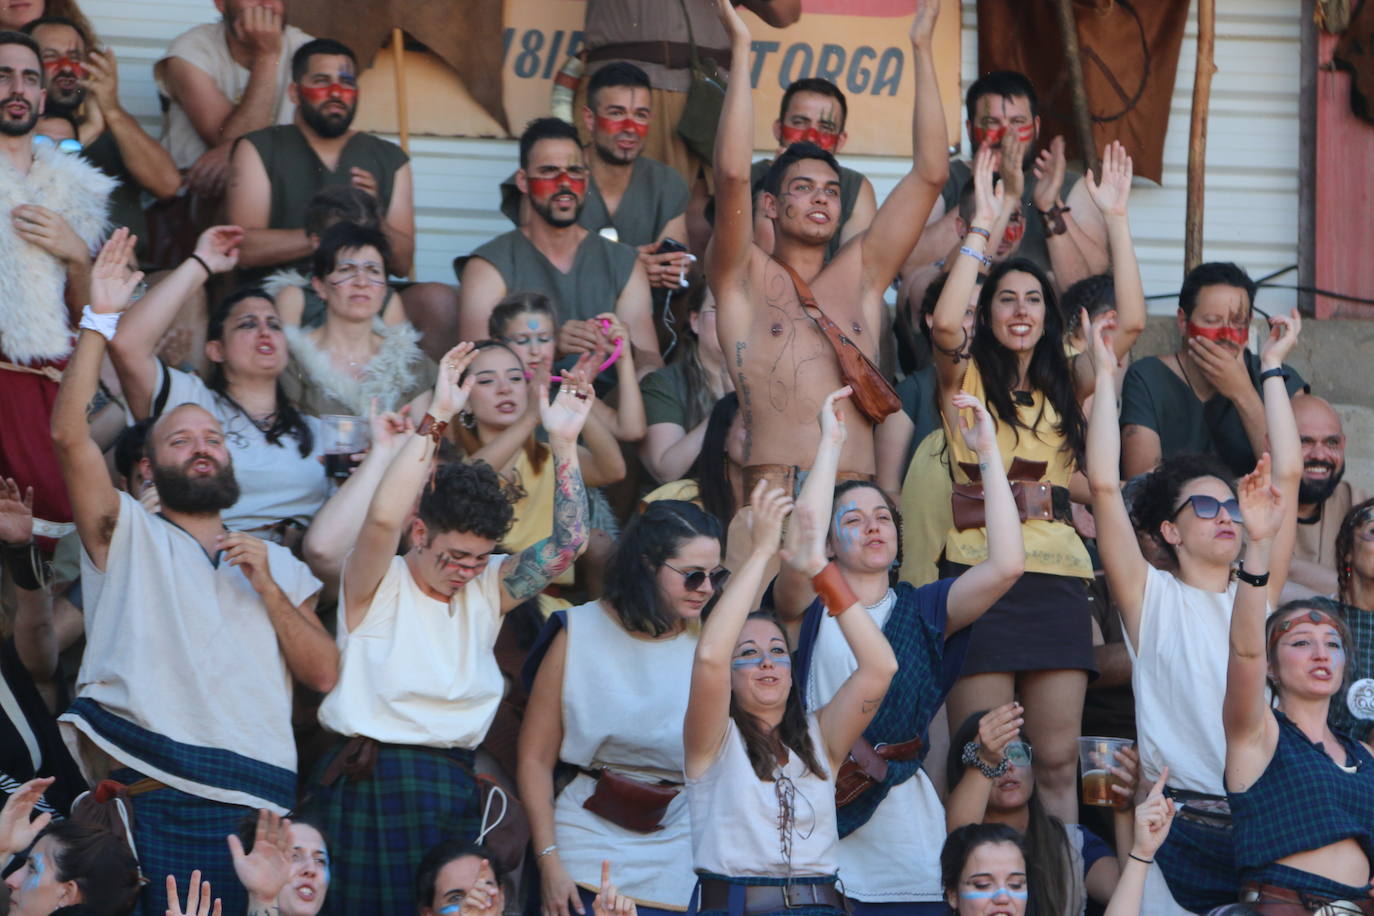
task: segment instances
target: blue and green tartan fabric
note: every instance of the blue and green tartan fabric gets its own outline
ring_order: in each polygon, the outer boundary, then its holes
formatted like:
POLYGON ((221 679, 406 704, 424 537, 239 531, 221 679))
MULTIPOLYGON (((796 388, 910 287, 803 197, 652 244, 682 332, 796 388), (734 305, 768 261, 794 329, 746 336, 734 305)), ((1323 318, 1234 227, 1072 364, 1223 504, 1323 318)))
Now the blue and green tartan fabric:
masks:
POLYGON ((320 786, 318 779, 343 747, 342 743, 320 761, 307 807, 319 817, 330 844, 331 884, 322 912, 328 916, 415 916, 414 879, 420 860, 428 849, 444 839, 475 840, 480 828, 477 789, 473 773, 474 751, 381 744, 371 777, 354 782, 341 775, 330 787, 320 786))
MULTIPOLYGON (((864 736, 872 745, 904 743, 918 736, 925 740, 930 722, 959 676, 968 639, 968 627, 946 641, 945 634, 948 593, 955 579, 947 577, 917 588, 901 581, 896 585, 896 601, 882 630, 899 662, 899 669, 864 736)), ((892 787, 909 779, 921 768, 924 748, 920 757, 907 761, 889 761, 886 779, 836 812, 839 835, 843 838, 866 823, 892 787)), ((805 611, 798 649, 795 676, 803 697, 821 619, 825 612, 819 597, 805 611)))

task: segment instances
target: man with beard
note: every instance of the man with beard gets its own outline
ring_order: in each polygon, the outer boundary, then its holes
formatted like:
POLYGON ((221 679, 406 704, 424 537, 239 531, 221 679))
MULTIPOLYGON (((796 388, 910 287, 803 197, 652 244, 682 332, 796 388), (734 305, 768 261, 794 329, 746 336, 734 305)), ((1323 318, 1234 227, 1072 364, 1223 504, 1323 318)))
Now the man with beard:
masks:
MULTIPOLYGON (((778 118, 773 125, 773 134, 779 145, 775 153, 780 155, 794 142, 809 142, 832 154, 839 154, 847 138, 847 102, 843 92, 833 82, 820 78, 806 78, 793 81, 784 92, 778 118)), ((840 166, 841 206, 838 230, 832 238, 827 249, 827 260, 834 257, 841 245, 868 228, 876 211, 876 197, 871 181, 860 172, 840 166)), ((751 172, 751 182, 757 186, 764 178, 773 160, 765 159, 754 162, 751 172)))
POLYGON ((358 102, 357 67, 352 50, 332 39, 316 39, 301 47, 292 60, 292 81, 287 94, 297 106, 292 123, 250 132, 233 150, 227 205, 229 221, 246 229, 240 257, 241 278, 253 282, 282 264, 305 269, 314 247, 303 227, 304 215, 311 196, 327 185, 349 184, 376 197, 384 215, 382 229, 393 249, 388 271, 401 276, 409 272, 414 252, 414 221, 411 170, 407 156, 397 145, 351 129, 358 102))
MULTIPOLYGON (((933 33, 939 3, 923 0, 917 6, 910 32, 912 70, 915 74, 911 170, 895 185, 868 228, 826 262, 826 251, 839 226, 841 183, 839 168, 832 155, 813 143, 794 143, 773 161, 758 202, 775 229, 771 254, 756 244, 750 173, 753 142, 752 94, 747 80, 731 81, 716 138, 714 170, 717 184, 715 233, 708 248, 706 273, 716 298, 718 337, 733 374, 745 430, 745 487, 763 478, 794 493, 802 475, 798 462, 815 453, 819 432, 814 419, 828 393, 857 380, 844 372, 835 347, 855 348, 870 360, 876 359, 887 316, 884 295, 920 236, 925 218, 947 176, 945 130, 932 52, 933 33)), ((874 425, 885 417, 846 408, 849 435, 838 465, 843 479, 875 476, 874 425)), ((717 4, 731 39, 733 72, 747 72, 751 44, 748 29, 730 5, 717 4)))
POLYGON ((1087 276, 1109 272, 1106 226, 1077 174, 1067 170, 1062 136, 1053 138, 1048 147, 1037 152, 1040 130, 1037 95, 1030 79, 1015 71, 997 71, 978 78, 966 93, 967 129, 972 145, 970 161, 951 160, 948 179, 930 216, 928 228, 907 264, 911 266, 930 264, 960 244, 955 216, 960 192, 971 178, 971 160, 983 146, 990 145, 1002 152, 998 174, 1007 186, 1006 204, 1011 210, 1019 206, 1022 219, 1008 221, 1003 237, 1003 244, 1020 242, 1019 253, 1051 273, 1060 291, 1087 276))
POLYGON ((1340 417, 1327 401, 1315 395, 1307 394, 1292 400, 1303 454, 1303 475, 1300 481, 1297 538, 1289 581, 1318 595, 1331 595, 1337 591, 1337 557, 1335 543, 1341 524, 1352 507, 1364 501, 1369 495, 1343 478, 1346 470, 1345 451, 1346 440, 1340 417))
POLYGON ((217 200, 224 192, 229 173, 229 158, 233 142, 248 132, 272 125, 291 123, 296 103, 287 94, 292 56, 311 36, 285 23, 285 0, 214 0, 223 20, 194 27, 173 40, 165 56, 155 64, 154 74, 164 111, 162 141, 180 170, 186 171, 188 185, 193 192, 217 200))
POLYGON ((520 168, 516 174, 516 185, 529 202, 529 217, 525 224, 478 247, 464 266, 460 286, 460 338, 477 341, 487 337, 488 320, 496 304, 510 292, 540 291, 554 300, 560 322, 557 347, 560 355, 574 355, 592 351, 606 342, 596 317, 611 307, 628 330, 639 377, 663 366, 653 325, 648 277, 633 248, 590 231, 578 222, 586 202, 589 171, 574 126, 554 117, 532 120, 519 140, 520 168))
MULTIPOLYGON (((162 505, 156 516, 113 486, 100 449, 92 439, 85 411, 98 386, 100 364, 130 290, 142 277, 126 268, 134 240, 121 228, 102 249, 92 276, 90 303, 55 405, 51 431, 83 548, 82 579, 87 646, 78 678, 78 697, 61 720, 67 740, 79 747, 81 765, 92 783, 106 776, 130 788, 135 842, 144 875, 174 876, 185 887, 192 869, 200 869, 230 912, 244 912, 247 902, 223 840, 253 808, 287 812, 295 801, 296 755, 290 720, 293 678, 312 690, 328 691, 338 679, 339 653, 314 611, 320 582, 284 548, 224 527, 220 513, 235 503, 239 491, 221 425, 197 405, 179 405, 164 413, 149 430, 145 461, 162 505)), ((166 911, 160 881, 155 879, 140 900, 141 913, 150 916, 166 911)))
POLYGON ((78 157, 33 142, 33 130, 44 105, 43 72, 39 48, 32 38, 19 32, 0 32, 0 392, 0 476, 15 478, 21 487, 34 487, 35 530, 45 550, 70 527, 71 512, 46 429, 62 367, 71 350, 71 329, 87 299, 90 253, 105 229, 107 200, 114 182, 78 157))
MULTIPOLYGON (((113 50, 89 50, 89 40, 74 21, 57 17, 44 17, 27 24, 24 30, 39 44, 46 78, 47 93, 44 113, 72 116, 77 122, 83 157, 119 183, 110 199, 112 224, 125 227, 141 239, 146 237, 146 220, 140 196, 144 190, 159 201, 173 197, 181 187, 181 177, 169 153, 140 127, 137 121, 122 108, 118 95, 118 68, 113 50)), ((140 251, 141 262, 147 252, 140 251)))
MULTIPOLYGON (((582 110, 585 129, 590 137, 589 180, 585 203, 577 221, 585 228, 634 247, 653 287, 678 290, 693 260, 684 252, 655 253, 664 238, 686 243, 686 211, 690 191, 678 171, 643 153, 651 129, 653 97, 649 78, 640 67, 620 60, 601 68, 589 81, 586 104, 582 110)), ((528 219, 528 208, 513 175, 501 184, 502 210, 518 227, 528 219)))
MULTIPOLYGON (((1247 350, 1256 285, 1241 267, 1232 263, 1210 262, 1199 265, 1186 275, 1179 296, 1177 322, 1182 344, 1176 353, 1134 361, 1125 374, 1121 392, 1122 475, 1125 480, 1155 468, 1163 459, 1184 453, 1216 454, 1238 478, 1254 469, 1257 457, 1268 450, 1267 429, 1260 392, 1262 381, 1258 358, 1247 350)), ((1305 381, 1286 364, 1280 369, 1291 397, 1307 387, 1305 381)))

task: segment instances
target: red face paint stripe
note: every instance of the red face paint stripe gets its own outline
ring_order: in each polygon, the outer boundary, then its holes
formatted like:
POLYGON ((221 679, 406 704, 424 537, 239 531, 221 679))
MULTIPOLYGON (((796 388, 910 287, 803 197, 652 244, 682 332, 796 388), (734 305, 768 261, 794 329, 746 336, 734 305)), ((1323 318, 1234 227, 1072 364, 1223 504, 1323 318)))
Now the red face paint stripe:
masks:
POLYGON ((325 86, 300 87, 299 91, 302 97, 313 105, 319 105, 333 99, 337 99, 350 105, 357 99, 358 88, 335 82, 325 86))
POLYGON ((639 122, 632 118, 614 119, 598 116, 595 119, 596 129, 604 133, 615 134, 630 132, 634 133, 642 139, 648 136, 650 128, 649 123, 639 122))
POLYGON ((561 171, 557 175, 548 177, 528 177, 528 185, 531 196, 540 197, 550 197, 565 188, 577 195, 582 195, 585 191, 587 181, 585 177, 576 177, 565 171, 561 171))
POLYGON ((1249 332, 1247 328, 1243 329, 1229 326, 1209 327, 1200 326, 1189 321, 1187 325, 1188 336, 1201 338, 1216 342, 1228 341, 1243 347, 1248 341, 1249 332))
POLYGON ((838 143, 839 137, 838 133, 809 128, 783 127, 781 132, 784 146, 800 142, 806 142, 811 143, 828 152, 833 152, 838 143))

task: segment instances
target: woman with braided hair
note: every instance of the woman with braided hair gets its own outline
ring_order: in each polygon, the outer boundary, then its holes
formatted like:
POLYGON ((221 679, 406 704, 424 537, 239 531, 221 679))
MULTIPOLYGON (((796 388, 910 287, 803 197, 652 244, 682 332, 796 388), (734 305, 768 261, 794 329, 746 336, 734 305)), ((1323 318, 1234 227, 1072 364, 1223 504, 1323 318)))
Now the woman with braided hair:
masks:
POLYGON ((1331 727, 1364 741, 1374 740, 1374 498, 1353 506, 1343 520, 1335 540, 1336 568, 1338 587, 1334 600, 1320 598, 1312 599, 1310 603, 1342 618, 1349 631, 1345 682, 1332 698, 1328 720, 1331 727))

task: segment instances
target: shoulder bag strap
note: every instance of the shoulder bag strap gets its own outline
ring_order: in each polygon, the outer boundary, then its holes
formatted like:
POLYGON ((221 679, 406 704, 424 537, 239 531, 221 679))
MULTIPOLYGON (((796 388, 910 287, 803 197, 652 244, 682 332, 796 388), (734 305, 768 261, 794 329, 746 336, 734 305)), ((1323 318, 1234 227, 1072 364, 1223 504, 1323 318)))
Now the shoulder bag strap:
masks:
POLYGON ((806 313, 815 321, 837 353, 844 347, 853 345, 840 329, 826 314, 816 300, 809 287, 796 271, 784 262, 775 258, 774 260, 789 274, 804 310, 813 308, 816 314, 806 313))

